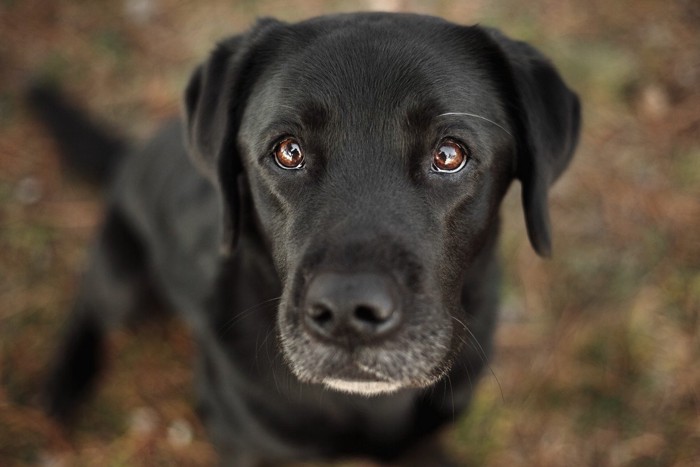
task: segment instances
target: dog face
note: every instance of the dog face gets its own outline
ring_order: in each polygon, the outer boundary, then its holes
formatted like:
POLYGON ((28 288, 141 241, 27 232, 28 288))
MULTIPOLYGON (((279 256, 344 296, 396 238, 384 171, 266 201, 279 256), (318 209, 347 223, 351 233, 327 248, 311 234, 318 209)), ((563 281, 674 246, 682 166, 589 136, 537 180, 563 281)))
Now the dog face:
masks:
POLYGON ((437 19, 417 16, 373 14, 321 18, 293 25, 264 21, 246 35, 224 42, 195 74, 186 94, 189 146, 194 159, 219 188, 222 202, 224 244, 231 247, 240 228, 237 216, 240 186, 247 186, 258 230, 266 241, 284 287, 277 325, 286 360, 299 379, 354 393, 373 394, 429 385, 443 375, 470 336, 462 298, 469 284, 465 277, 485 250, 490 252, 497 232, 497 208, 512 179, 518 177, 524 182, 523 198, 530 237, 538 252, 548 252, 546 190, 570 158, 578 125, 578 102, 552 69, 533 49, 484 29, 459 27, 437 19))

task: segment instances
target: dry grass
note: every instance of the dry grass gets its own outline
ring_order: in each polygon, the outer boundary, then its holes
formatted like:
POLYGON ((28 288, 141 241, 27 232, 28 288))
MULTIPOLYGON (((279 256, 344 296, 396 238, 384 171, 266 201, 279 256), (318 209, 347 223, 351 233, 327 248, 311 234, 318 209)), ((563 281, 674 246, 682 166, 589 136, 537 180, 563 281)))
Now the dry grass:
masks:
MULTIPOLYGON (((581 145, 572 167, 551 195, 556 256, 550 261, 538 260, 526 242, 516 186, 506 200, 502 253, 506 264, 503 318, 498 334, 498 352, 481 383, 471 413, 445 434, 445 443, 465 464, 497 466, 685 466, 700 465, 700 204, 700 9, 692 0, 582 1, 533 0, 525 5, 511 0, 469 2, 366 1, 364 8, 400 9, 440 15, 459 22, 492 24, 537 45, 553 58, 585 103, 585 125, 581 145)), ((178 1, 172 0, 78 1, 0 0, 0 406, 0 465, 211 465, 216 458, 192 410, 189 337, 177 323, 121 333, 111 343, 110 369, 73 434, 60 433, 39 411, 36 396, 43 368, 70 304, 90 236, 101 214, 98 194, 61 174, 51 142, 29 118, 18 96, 30 75, 50 76, 95 113, 134 137, 146 137, 165 117, 177 112, 180 92, 191 68, 218 38, 244 29, 256 16, 267 15, 293 20, 331 11, 348 11, 358 7, 354 2, 309 0, 292 5, 281 1, 178 1)))

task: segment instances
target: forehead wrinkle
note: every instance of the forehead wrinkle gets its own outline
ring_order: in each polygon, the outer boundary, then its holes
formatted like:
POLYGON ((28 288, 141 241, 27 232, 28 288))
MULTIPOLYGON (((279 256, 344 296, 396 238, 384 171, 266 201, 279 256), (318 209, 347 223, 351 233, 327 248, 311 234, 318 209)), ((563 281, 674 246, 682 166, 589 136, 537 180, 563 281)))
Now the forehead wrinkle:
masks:
POLYGON ((349 34, 335 33, 324 37, 324 41, 314 41, 298 51, 295 57, 290 57, 284 72, 287 78, 285 84, 290 96, 299 96, 300 92, 310 93, 327 108, 333 109, 346 118, 354 108, 359 107, 374 109, 384 107, 387 112, 393 110, 412 94, 428 89, 436 81, 425 76, 431 68, 425 62, 430 61, 431 53, 417 53, 415 49, 394 41, 383 41, 380 37, 354 36, 349 34))
POLYGON ((259 128, 255 133, 265 139, 279 136, 285 133, 297 134, 319 132, 325 127, 329 117, 327 109, 322 105, 312 101, 302 102, 298 104, 291 102, 280 102, 281 99, 273 99, 271 104, 258 106, 258 110, 263 112, 256 112, 257 116, 250 120, 254 123, 248 125, 251 129, 259 128))
POLYGON ((326 106, 321 103, 311 100, 313 101, 307 101, 301 104, 298 113, 303 126, 313 131, 317 131, 323 129, 329 120, 329 113, 326 106))

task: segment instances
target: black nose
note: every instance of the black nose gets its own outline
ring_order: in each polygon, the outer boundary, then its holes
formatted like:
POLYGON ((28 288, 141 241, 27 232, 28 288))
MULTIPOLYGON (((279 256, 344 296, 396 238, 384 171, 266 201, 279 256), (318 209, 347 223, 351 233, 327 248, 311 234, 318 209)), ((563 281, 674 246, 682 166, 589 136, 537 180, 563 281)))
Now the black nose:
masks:
POLYGON ((375 273, 328 273, 317 274, 310 282, 306 294, 304 305, 304 321, 309 332, 321 338, 352 344, 374 340, 384 337, 397 328, 400 323, 400 312, 397 306, 397 292, 395 282, 389 277, 375 273))

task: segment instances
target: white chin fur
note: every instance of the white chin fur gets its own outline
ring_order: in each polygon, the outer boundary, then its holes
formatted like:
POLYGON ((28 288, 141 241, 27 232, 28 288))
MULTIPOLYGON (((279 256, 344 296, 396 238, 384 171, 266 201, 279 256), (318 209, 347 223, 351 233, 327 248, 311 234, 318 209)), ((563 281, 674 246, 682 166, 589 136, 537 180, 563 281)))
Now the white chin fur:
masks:
POLYGON ((394 392, 402 387, 401 383, 395 382, 371 382, 351 381, 331 378, 327 378, 322 383, 327 387, 339 391, 353 394, 357 394, 366 396, 370 396, 394 392))

